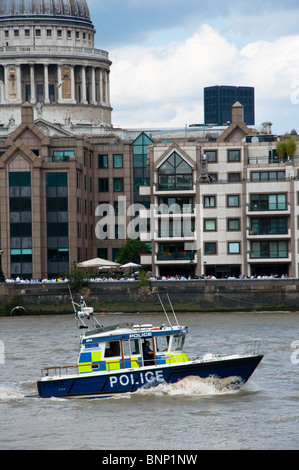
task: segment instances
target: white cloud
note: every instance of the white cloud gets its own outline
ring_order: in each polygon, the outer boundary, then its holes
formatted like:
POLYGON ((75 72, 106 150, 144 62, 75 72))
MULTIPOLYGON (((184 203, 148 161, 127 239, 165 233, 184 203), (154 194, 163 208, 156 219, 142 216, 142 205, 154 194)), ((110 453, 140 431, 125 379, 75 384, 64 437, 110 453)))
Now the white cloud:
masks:
MULTIPOLYGON (((271 42, 261 41, 251 42, 240 50, 217 31, 209 26, 205 25, 183 42, 174 42, 158 47, 128 46, 109 52, 113 63, 111 73, 111 99, 113 108, 113 124, 127 127, 164 126, 183 126, 187 123, 203 122, 203 87, 214 85, 235 85, 254 86, 256 90, 256 124, 265 120, 279 119, 278 105, 283 109, 284 120, 283 125, 287 124, 285 116, 294 119, 299 110, 291 103, 292 83, 299 78, 299 36, 283 37, 271 42)), ((291 127, 296 127, 294 122, 291 127)))

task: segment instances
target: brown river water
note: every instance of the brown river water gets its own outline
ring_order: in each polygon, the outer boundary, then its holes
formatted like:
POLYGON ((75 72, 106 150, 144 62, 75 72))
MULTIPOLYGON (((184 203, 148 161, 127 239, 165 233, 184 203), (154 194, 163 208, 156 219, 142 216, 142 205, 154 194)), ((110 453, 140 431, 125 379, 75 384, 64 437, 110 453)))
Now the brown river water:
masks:
MULTIPOLYGON (((72 450, 182 450, 299 449, 299 313, 268 313, 240 313, 178 314, 179 322, 189 328, 184 348, 192 356, 202 355, 206 353, 225 354, 238 352, 247 343, 257 338, 261 340, 261 352, 264 358, 247 384, 237 392, 227 389, 212 379, 201 380, 190 377, 174 385, 164 385, 117 397, 91 400, 45 399, 36 398, 36 383, 43 367, 76 364, 79 347, 79 334, 73 316, 0 317, 0 441, 2 450, 72 450)), ((128 321, 152 323, 158 326, 166 321, 162 313, 143 315, 113 314, 99 317, 103 325, 128 321)))

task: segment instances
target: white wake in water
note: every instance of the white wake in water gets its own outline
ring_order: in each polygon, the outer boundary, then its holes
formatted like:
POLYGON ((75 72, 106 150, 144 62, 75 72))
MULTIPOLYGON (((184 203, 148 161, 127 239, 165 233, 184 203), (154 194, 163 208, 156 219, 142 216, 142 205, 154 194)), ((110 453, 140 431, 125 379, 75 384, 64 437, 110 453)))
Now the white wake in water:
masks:
POLYGON ((0 401, 6 401, 11 400, 22 399, 24 398, 24 394, 20 393, 19 391, 12 388, 6 388, 0 387, 0 401))
POLYGON ((155 387, 149 388, 142 388, 135 392, 141 395, 170 396, 183 396, 188 397, 220 395, 230 393, 234 393, 239 390, 240 382, 237 377, 229 377, 225 379, 220 379, 216 377, 202 378, 193 376, 189 376, 173 384, 162 383, 155 387))

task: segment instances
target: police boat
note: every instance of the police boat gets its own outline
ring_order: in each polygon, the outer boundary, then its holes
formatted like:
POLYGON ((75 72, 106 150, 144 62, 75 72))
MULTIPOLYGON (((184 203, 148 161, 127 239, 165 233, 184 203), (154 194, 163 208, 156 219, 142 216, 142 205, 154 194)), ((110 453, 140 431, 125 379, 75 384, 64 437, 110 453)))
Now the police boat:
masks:
POLYGON ((71 398, 91 398, 110 397, 114 395, 137 391, 141 387, 153 387, 162 383, 172 384, 190 376, 201 378, 215 377, 219 379, 228 379, 232 387, 238 389, 247 381, 263 358, 259 353, 259 345, 254 344, 252 351, 247 353, 222 356, 208 354, 194 359, 190 358, 184 349, 185 338, 188 332, 188 327, 179 325, 168 294, 166 294, 176 322, 172 325, 163 303, 159 295, 158 296, 167 319, 168 324, 156 327, 150 324, 121 323, 109 326, 103 326, 97 320, 91 307, 87 307, 83 298, 78 306, 72 299, 77 323, 80 330, 80 350, 77 366, 49 367, 43 369, 41 378, 37 382, 38 395, 43 398, 58 397, 71 398))

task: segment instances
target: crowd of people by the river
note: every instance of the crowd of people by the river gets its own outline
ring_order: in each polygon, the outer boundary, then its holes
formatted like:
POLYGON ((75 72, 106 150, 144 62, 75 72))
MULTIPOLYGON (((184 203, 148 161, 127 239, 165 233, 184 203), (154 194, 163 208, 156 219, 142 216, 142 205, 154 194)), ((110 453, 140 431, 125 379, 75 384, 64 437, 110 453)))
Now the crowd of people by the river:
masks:
MULTIPOLYGON (((121 273, 112 273, 108 274, 96 275, 88 279, 89 282, 98 283, 98 282, 133 281, 140 279, 138 273, 125 274, 121 273)), ((183 275, 165 275, 157 276, 149 275, 148 279, 152 281, 173 281, 196 280, 216 280, 217 278, 213 275, 206 275, 204 274, 199 276, 183 275)), ((36 279, 30 279, 17 276, 16 278, 10 278, 6 279, 6 283, 16 283, 20 284, 37 283, 64 283, 70 280, 66 277, 59 277, 36 279)), ((219 279, 233 280, 234 279, 240 279, 244 280, 249 279, 273 279, 277 278, 282 279, 287 279, 292 277, 287 274, 270 274, 268 275, 256 275, 248 276, 240 275, 236 277, 234 276, 228 276, 219 279)))

